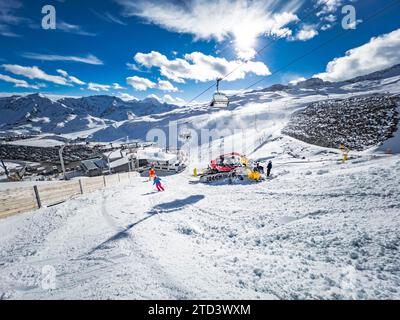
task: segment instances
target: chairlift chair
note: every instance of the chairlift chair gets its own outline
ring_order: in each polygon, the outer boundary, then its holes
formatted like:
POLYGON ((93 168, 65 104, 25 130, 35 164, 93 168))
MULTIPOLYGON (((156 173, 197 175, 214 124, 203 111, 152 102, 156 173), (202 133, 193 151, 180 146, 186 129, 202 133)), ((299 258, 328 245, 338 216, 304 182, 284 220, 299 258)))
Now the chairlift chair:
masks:
POLYGON ((210 106, 215 107, 227 107, 229 104, 229 99, 226 94, 223 93, 219 91, 219 82, 223 80, 220 78, 219 78, 215 81, 217 81, 216 87, 217 89, 213 96, 212 102, 211 102, 210 106))

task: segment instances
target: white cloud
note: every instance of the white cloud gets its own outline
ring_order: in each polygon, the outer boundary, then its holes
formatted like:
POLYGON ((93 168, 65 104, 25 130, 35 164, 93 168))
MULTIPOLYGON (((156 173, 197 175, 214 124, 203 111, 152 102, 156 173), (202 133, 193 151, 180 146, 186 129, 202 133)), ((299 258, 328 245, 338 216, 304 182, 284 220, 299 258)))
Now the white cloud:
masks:
POLYGON ((141 71, 139 67, 134 64, 130 63, 126 63, 126 65, 129 71, 130 70, 137 71, 141 71))
POLYGON ((335 15, 331 14, 330 14, 327 16, 323 17, 323 20, 328 22, 332 23, 336 22, 337 19, 335 15))
POLYGON ((82 63, 96 65, 103 65, 103 63, 100 59, 95 56, 91 54, 89 54, 85 56, 71 56, 47 54, 31 53, 28 53, 30 52, 22 54, 23 58, 45 61, 65 61, 82 63))
POLYGON ((311 39, 318 35, 317 27, 314 25, 303 25, 302 27, 293 38, 293 40, 306 41, 311 39))
POLYGON ((132 86, 135 89, 139 91, 145 91, 149 88, 155 88, 157 84, 145 78, 140 77, 136 76, 132 76, 134 77, 128 77, 126 80, 128 85, 132 86))
POLYGON ((155 99, 159 101, 160 102, 162 102, 162 98, 161 98, 155 94, 150 94, 145 98, 150 99, 155 99))
POLYGON ((271 74, 268 68, 264 63, 251 61, 244 63, 240 60, 229 61, 224 58, 215 57, 198 52, 187 54, 183 58, 177 58, 170 60, 164 55, 155 51, 148 53, 138 53, 133 57, 137 63, 145 67, 150 68, 154 67, 159 68, 161 74, 169 79, 179 83, 184 83, 186 79, 204 82, 214 80, 219 77, 223 77, 234 70, 236 70, 226 78, 227 82, 245 78, 248 73, 252 73, 257 75, 264 76, 271 74))
POLYGON ((86 83, 77 78, 73 76, 68 76, 68 77, 70 81, 71 82, 75 84, 82 85, 86 84, 86 83))
POLYGON ((0 23, 8 24, 12 24, 15 25, 24 20, 20 17, 16 15, 16 11, 22 7, 23 6, 21 1, 17 0, 12 1, 8 0, 0 0, 0 23))
POLYGON ((178 97, 172 97, 171 95, 167 94, 162 97, 162 101, 169 104, 183 105, 186 104, 185 100, 178 97))
POLYGON ((290 81, 289 80, 289 84, 294 85, 298 84, 300 82, 307 80, 305 77, 301 77, 294 79, 290 81))
POLYGON ((275 37, 287 36, 291 35, 290 29, 285 29, 289 24, 299 20, 295 12, 303 5, 303 0, 275 1, 255 0, 251 1, 235 0, 222 0, 216 1, 194 0, 186 2, 174 1, 140 0, 135 1, 127 0, 115 0, 124 7, 124 16, 137 16, 170 31, 194 35, 195 40, 208 40, 213 39, 220 42, 230 39, 234 40, 235 49, 239 57, 245 59, 252 59, 255 54, 254 48, 258 37, 264 35, 275 37))
POLYGON ((125 89, 125 88, 121 86, 121 85, 117 83, 113 83, 112 86, 114 90, 121 90, 125 89))
POLYGON ((14 74, 23 76, 30 79, 38 79, 43 80, 57 84, 62 85, 69 85, 68 80, 61 76, 49 75, 47 74, 36 66, 30 67, 23 66, 17 65, 3 64, 2 67, 9 72, 13 73, 14 74))
POLYGON ((56 71, 64 77, 68 77, 68 74, 65 70, 60 69, 56 70, 56 71))
POLYGON ((139 100, 139 99, 132 95, 125 93, 119 93, 118 97, 125 101, 138 100, 139 100))
POLYGON ((108 12, 99 13, 93 10, 92 11, 96 16, 105 21, 111 23, 115 23, 121 25, 127 25, 127 23, 126 23, 117 17, 108 12))
POLYGON ((99 84, 90 82, 88 85, 88 90, 99 92, 102 91, 110 91, 108 90, 112 87, 109 85, 99 84))
POLYGON ((159 80, 158 85, 158 89, 162 90, 163 91, 175 92, 179 91, 170 81, 166 80, 159 80))
POLYGON ((56 28, 56 30, 60 30, 64 32, 69 33, 86 36, 96 36, 96 33, 89 32, 83 29, 81 26, 68 23, 64 21, 57 21, 56 28))
POLYGON ((63 77, 67 79, 68 82, 80 85, 82 85, 87 84, 76 77, 72 76, 70 76, 65 70, 59 69, 56 71, 63 76, 63 77))
POLYGON ((14 87, 21 88, 25 88, 38 89, 44 86, 43 84, 38 84, 32 85, 27 82, 28 81, 13 78, 7 75, 0 74, 0 80, 3 81, 11 83, 15 84, 14 85, 14 87))
MULTIPOLYGON (((335 25, 339 15, 341 14, 341 7, 347 4, 356 2, 359 0, 346 0, 348 1, 340 0, 314 0, 315 4, 315 7, 320 8, 316 15, 320 18, 321 25, 320 30, 325 31, 331 29, 335 25)), ((363 21, 359 20, 355 24, 363 21)))
POLYGON ((158 89, 163 91, 176 92, 178 91, 178 87, 177 89, 172 83, 167 80, 158 80, 158 84, 146 78, 138 77, 139 76, 134 76, 132 77, 128 77, 126 80, 128 85, 132 86, 135 90, 141 91, 145 91, 148 89, 158 89))
POLYGON ((19 37, 20 35, 16 33, 12 30, 15 26, 20 25, 25 22, 27 22, 30 20, 17 15, 17 11, 23 6, 22 1, 16 0, 0 0, 0 35, 8 37, 19 37))
POLYGON ((12 31, 9 26, 1 24, 0 25, 0 35, 7 37, 20 37, 20 35, 12 31))
POLYGON ((153 94, 149 94, 146 98, 152 99, 156 99, 157 100, 161 103, 165 103, 179 105, 183 105, 186 103, 185 100, 178 97, 175 97, 175 98, 168 94, 167 94, 162 97, 157 96, 159 95, 153 94))
MULTIPOLYGON (((76 77, 69 75, 67 71, 60 69, 55 70, 61 75, 50 75, 46 73, 42 70, 35 66, 31 67, 16 65, 7 64, 3 64, 2 67, 9 72, 14 74, 23 76, 30 79, 38 79, 50 82, 55 84, 62 85, 72 86, 73 84, 84 85, 85 83, 76 77)), ((44 85, 32 85, 26 86, 22 81, 20 86, 24 85, 24 87, 30 87, 32 88, 44 85)))
POLYGON ((349 79, 358 76, 364 75, 387 68, 393 65, 400 63, 400 29, 393 31, 393 32, 372 38, 369 42, 359 47, 347 51, 345 56, 337 58, 327 64, 326 72, 318 74, 314 76, 327 81, 340 81, 349 79))
POLYGON ((320 29, 323 31, 325 31, 330 29, 334 26, 332 24, 326 23, 328 24, 323 24, 320 29))
POLYGON ((317 14, 317 16, 319 16, 336 12, 339 7, 341 6, 343 1, 341 0, 317 0, 316 3, 316 5, 321 7, 321 9, 317 14))
POLYGON ((335 25, 337 20, 340 13, 339 9, 346 4, 358 1, 356 0, 346 0, 348 1, 340 0, 314 0, 315 4, 315 7, 319 9, 316 15, 320 20, 320 30, 325 31, 331 29, 335 25))

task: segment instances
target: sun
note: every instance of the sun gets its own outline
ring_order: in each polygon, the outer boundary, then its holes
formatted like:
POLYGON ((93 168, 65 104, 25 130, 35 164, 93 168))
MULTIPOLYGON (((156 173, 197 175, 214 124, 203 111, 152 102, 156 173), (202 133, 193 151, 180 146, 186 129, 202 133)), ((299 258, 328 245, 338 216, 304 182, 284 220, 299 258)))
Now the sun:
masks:
POLYGON ((255 47, 257 39, 256 34, 255 36, 254 31, 244 26, 239 29, 235 30, 234 35, 234 43, 235 49, 237 54, 240 59, 249 60, 255 57, 256 52, 255 47))

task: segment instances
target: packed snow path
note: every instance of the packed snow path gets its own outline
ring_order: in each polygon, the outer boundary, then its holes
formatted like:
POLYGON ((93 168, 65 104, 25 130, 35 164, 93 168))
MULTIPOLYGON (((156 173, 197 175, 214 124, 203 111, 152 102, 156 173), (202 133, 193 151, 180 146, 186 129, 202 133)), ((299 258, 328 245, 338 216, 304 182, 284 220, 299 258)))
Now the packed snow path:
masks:
POLYGON ((0 297, 4 299, 95 299, 154 299, 257 298, 276 299, 372 299, 400 298, 400 196, 399 192, 400 172, 400 156, 393 156, 376 158, 366 156, 343 165, 331 159, 310 161, 299 160, 283 161, 276 160, 274 168, 275 178, 258 184, 210 185, 195 183, 187 172, 175 176, 165 177, 166 191, 158 194, 144 177, 138 177, 132 186, 107 189, 56 206, 0 220, 0 297), (56 271, 55 289, 50 290, 41 283, 49 267, 56 271))

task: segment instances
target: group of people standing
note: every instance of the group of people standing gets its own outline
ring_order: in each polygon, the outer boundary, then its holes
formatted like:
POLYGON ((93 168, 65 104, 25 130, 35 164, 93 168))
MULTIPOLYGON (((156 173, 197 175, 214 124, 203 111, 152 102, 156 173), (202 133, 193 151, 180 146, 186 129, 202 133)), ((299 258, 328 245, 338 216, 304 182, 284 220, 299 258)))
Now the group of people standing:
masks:
MULTIPOLYGON (((255 172, 259 172, 260 174, 264 174, 264 167, 259 164, 261 163, 257 162, 254 168, 254 169, 255 172)), ((267 174, 266 172, 267 177, 270 177, 272 168, 272 161, 269 161, 267 165, 267 174)))

